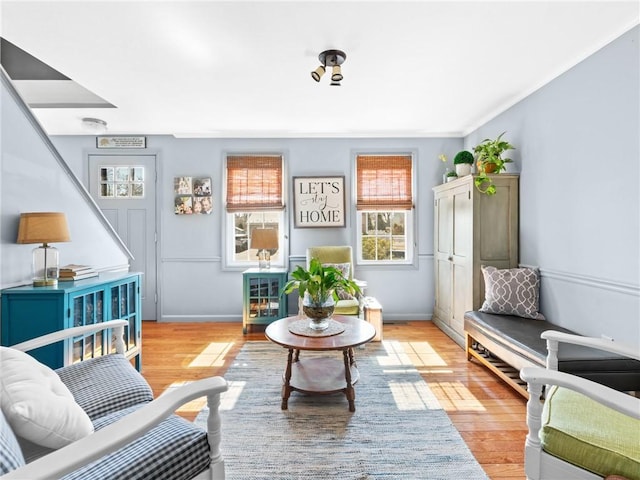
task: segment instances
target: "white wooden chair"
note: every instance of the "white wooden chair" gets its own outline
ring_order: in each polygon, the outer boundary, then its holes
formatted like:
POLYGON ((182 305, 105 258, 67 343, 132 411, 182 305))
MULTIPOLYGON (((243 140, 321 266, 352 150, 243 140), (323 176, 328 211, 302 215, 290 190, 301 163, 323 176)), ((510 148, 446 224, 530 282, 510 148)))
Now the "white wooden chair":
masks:
POLYGON ((640 399, 628 394, 576 376, 556 371, 558 344, 562 342, 572 343, 602 350, 635 359, 640 361, 640 352, 627 346, 603 339, 574 335, 553 331, 544 331, 541 336, 547 340, 549 355, 546 369, 534 367, 523 368, 519 376, 528 383, 529 399, 527 405, 527 417, 528 433, 525 444, 525 472, 528 480, 550 480, 565 479, 596 480, 612 475, 622 475, 616 478, 640 479, 640 399), (590 455, 580 455, 577 448, 570 448, 567 438, 588 444, 590 455), (606 441, 607 435, 616 438, 617 449, 610 451, 601 448, 599 442, 606 441), (558 451, 558 442, 554 443, 552 437, 554 430, 564 435, 564 451, 558 451), (607 429, 619 428, 620 423, 628 428, 627 433, 607 432, 607 429), (615 468, 607 465, 606 456, 618 458, 618 464, 615 468), (560 419, 563 425, 572 425, 571 432, 562 432, 562 426, 555 422, 560 419), (564 412, 562 403, 569 399, 576 402, 564 412), (620 449, 631 453, 631 458, 620 453, 620 449), (588 440, 578 437, 585 432, 589 434, 588 440), (546 400, 541 399, 545 385, 546 389, 546 400), (598 427, 593 428, 596 420, 600 422, 598 427))
POLYGON ((86 436, 26 464, 21 451, 9 453, 9 448, 18 446, 10 424, 5 418, 10 413, 3 407, 0 429, 2 445, 0 459, 0 472, 2 480, 18 479, 83 478, 148 478, 144 472, 149 466, 140 467, 141 461, 161 462, 173 455, 169 462, 184 461, 188 472, 194 462, 199 462, 200 473, 179 478, 224 479, 224 462, 220 451, 221 425, 218 410, 221 393, 227 390, 227 383, 222 377, 213 377, 193 382, 154 399, 150 387, 124 356, 123 328, 128 323, 124 320, 115 320, 94 325, 70 328, 9 347, 24 352, 69 338, 89 335, 109 328, 113 329, 116 342, 116 353, 84 361, 87 367, 74 364, 56 371, 95 426, 100 422, 105 425, 86 436), (206 432, 172 413, 183 404, 203 396, 207 397, 209 412, 206 432), (185 430, 184 438, 189 437, 189 446, 174 449, 185 453, 175 453, 172 442, 181 434, 180 430, 185 430), (77 390, 66 384, 79 378, 80 370, 84 383, 77 390), (94 372, 100 379, 94 390, 85 383, 93 377, 94 372), (92 395, 100 407, 89 414, 92 395), (139 443, 137 449, 127 450, 135 440, 139 443), (86 369, 108 365, 99 372, 86 369), (65 372, 75 372, 65 380, 65 372), (109 393, 115 393, 117 398, 107 398, 109 393), (90 467, 94 469, 87 472, 82 470, 90 467), (123 453, 114 454, 122 448, 123 453))

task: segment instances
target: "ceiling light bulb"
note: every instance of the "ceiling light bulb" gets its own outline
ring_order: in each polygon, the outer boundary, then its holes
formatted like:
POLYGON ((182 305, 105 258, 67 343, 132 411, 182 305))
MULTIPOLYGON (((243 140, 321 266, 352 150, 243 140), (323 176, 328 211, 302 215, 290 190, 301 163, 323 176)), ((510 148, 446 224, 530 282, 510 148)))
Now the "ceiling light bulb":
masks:
POLYGON ((331 80, 335 82, 339 82, 343 79, 343 75, 341 73, 341 69, 340 65, 334 65, 332 68, 332 75, 331 80))
POLYGON ((311 75, 313 79, 317 82, 319 82, 321 78, 324 74, 326 70, 324 66, 320 65, 315 71, 311 72, 311 75))

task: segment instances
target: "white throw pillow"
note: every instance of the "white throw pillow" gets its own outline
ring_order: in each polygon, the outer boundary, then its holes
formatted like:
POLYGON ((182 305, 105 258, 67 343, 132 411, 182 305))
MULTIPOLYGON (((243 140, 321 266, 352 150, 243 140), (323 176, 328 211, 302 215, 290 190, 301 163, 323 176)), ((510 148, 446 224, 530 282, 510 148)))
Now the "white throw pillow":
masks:
POLYGON ((26 353, 6 347, 0 347, 0 404, 3 412, 16 435, 42 446, 57 449, 82 438, 93 432, 93 425, 88 416, 75 401, 72 394, 52 369, 42 364, 26 353))

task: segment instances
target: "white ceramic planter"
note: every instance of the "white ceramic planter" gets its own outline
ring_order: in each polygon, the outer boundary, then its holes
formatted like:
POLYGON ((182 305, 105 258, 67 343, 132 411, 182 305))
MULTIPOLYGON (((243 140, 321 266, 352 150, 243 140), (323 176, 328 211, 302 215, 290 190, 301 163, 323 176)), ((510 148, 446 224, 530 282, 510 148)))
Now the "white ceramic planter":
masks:
POLYGON ((458 177, 462 177, 471 174, 471 165, 469 164, 456 164, 455 166, 456 170, 456 173, 458 177))

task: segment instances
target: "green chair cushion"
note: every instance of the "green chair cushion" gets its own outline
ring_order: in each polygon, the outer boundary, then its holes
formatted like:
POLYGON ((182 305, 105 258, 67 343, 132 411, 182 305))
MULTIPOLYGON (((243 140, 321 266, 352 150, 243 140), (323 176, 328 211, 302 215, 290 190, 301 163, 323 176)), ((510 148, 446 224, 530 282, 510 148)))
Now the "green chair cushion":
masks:
POLYGON ((335 305, 334 314, 339 315, 359 315, 359 302, 356 298, 351 300, 341 300, 337 301, 335 305))
POLYGON ((553 386, 550 390, 543 407, 541 440, 544 451, 561 459, 604 477, 614 474, 624 476, 631 480, 640 480, 640 420, 627 416, 600 404, 586 396, 566 388, 553 386))

